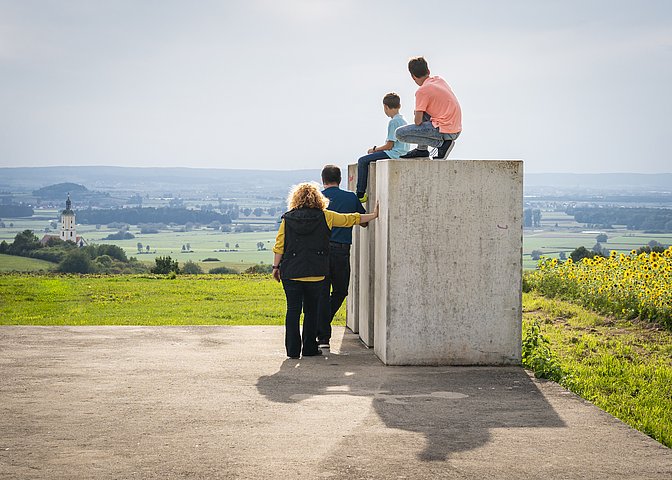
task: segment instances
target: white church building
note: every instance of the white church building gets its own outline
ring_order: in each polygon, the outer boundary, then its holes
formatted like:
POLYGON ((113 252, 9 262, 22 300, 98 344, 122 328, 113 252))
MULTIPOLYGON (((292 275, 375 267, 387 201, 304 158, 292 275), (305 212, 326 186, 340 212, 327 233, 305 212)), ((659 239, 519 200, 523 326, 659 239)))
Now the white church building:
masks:
POLYGON ((51 234, 44 235, 40 242, 45 245, 50 238, 58 238, 64 241, 71 241, 81 247, 88 243, 81 236, 76 235, 76 229, 75 214, 72 208, 72 204, 69 193, 66 202, 66 208, 61 213, 60 235, 49 235, 51 234))

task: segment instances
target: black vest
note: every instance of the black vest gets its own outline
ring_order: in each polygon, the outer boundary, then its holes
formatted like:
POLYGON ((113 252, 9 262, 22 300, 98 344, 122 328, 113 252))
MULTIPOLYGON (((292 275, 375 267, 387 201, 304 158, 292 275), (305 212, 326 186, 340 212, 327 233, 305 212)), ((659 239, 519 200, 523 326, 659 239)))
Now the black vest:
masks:
POLYGON ((285 222, 285 233, 284 252, 282 257, 280 273, 282 279, 289 279, 316 276, 327 276, 329 272, 329 241, 331 233, 323 211, 318 209, 301 208, 286 212, 282 217, 285 222))

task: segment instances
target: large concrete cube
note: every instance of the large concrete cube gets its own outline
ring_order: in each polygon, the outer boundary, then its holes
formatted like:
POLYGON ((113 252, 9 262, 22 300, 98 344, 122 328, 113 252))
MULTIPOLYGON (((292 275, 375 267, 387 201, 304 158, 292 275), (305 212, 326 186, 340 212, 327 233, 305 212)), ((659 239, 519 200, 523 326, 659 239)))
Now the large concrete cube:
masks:
MULTIPOLYGON (((387 365, 494 365, 517 364, 521 362, 521 335, 522 161, 443 160, 379 160, 373 173, 375 187, 369 205, 380 202, 381 216, 372 225, 366 239, 358 238, 359 271, 353 273, 360 293, 357 307, 359 330, 373 318, 373 344, 376 355, 387 365), (362 285, 366 288, 373 284, 373 292, 368 292, 369 303, 362 300, 362 285)), ((367 331, 366 344, 372 339, 367 331)))

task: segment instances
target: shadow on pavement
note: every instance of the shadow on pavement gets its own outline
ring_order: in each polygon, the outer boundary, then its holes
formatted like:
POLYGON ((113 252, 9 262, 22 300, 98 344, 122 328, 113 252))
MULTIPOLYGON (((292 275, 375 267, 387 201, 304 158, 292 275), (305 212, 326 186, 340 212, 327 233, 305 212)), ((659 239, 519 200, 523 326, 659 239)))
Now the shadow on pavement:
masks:
MULTIPOLYGON (((256 387, 259 392, 273 402, 296 403, 319 397, 334 395, 371 398, 371 408, 387 429, 397 429, 422 434, 426 442, 417 455, 422 461, 442 461, 455 452, 474 449, 487 444, 491 437, 491 430, 497 428, 557 428, 565 425, 522 367, 385 367, 370 350, 361 345, 354 334, 345 334, 339 350, 322 357, 284 361, 276 374, 259 377, 256 387)), ((334 422, 348 411, 333 411, 324 422, 334 422)))

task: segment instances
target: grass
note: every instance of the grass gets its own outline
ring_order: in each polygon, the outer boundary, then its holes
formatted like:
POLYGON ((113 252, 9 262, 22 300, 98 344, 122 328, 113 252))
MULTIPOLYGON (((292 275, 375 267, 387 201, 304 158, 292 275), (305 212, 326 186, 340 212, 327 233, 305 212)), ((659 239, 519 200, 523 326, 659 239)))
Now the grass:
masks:
POLYGON ((53 269, 56 265, 54 263, 38 259, 14 256, 10 255, 0 254, 0 272, 29 272, 48 271, 53 269))
POLYGON ((524 313, 523 318, 524 330, 531 331, 535 324, 539 326, 553 357, 549 359, 548 364, 557 364, 560 370, 559 383, 584 398, 638 430, 647 434, 667 446, 672 448, 672 332, 654 324, 635 321, 617 320, 593 313, 569 302, 548 299, 533 293, 525 293, 523 297, 524 313))
MULTIPOLYGON (((282 286, 273 280, 270 275, 190 275, 178 276, 174 279, 158 275, 91 276, 17 275, 0 275, 0 325, 284 325, 285 298, 282 286)), ((343 325, 345 319, 343 307, 336 315, 335 324, 343 325)))

